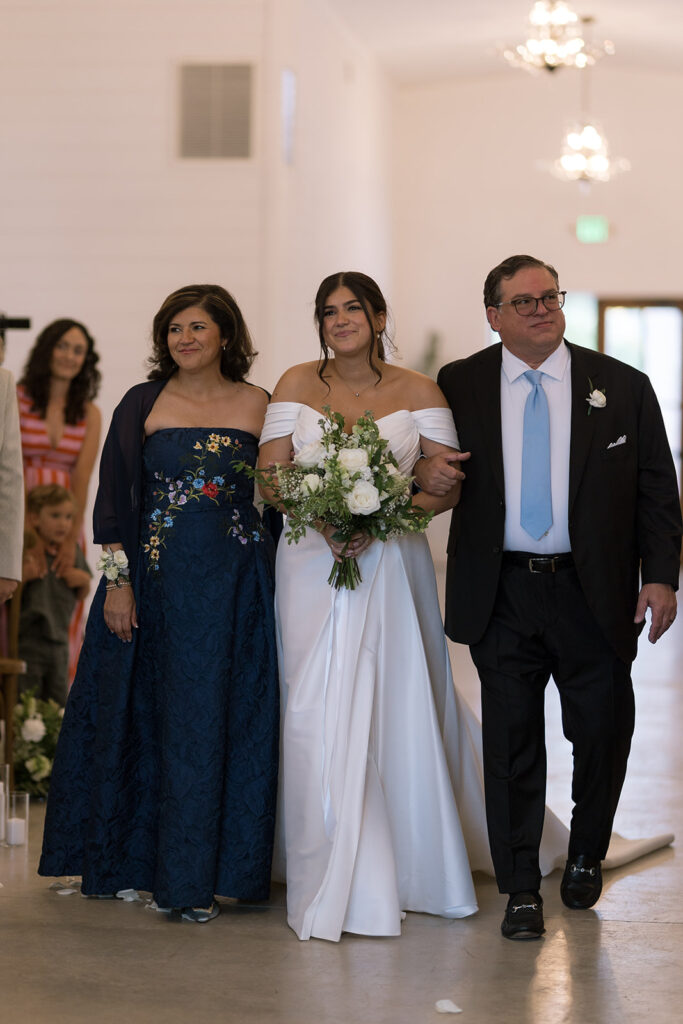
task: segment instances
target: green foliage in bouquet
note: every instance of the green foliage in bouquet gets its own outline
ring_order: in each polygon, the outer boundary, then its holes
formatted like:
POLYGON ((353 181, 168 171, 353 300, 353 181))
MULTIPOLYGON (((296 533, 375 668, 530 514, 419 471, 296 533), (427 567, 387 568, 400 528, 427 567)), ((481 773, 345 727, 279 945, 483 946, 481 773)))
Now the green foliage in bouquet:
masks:
POLYGON ((14 711, 14 776, 16 789, 38 796, 45 796, 48 792, 55 752, 64 711, 54 700, 45 701, 37 699, 31 690, 20 697, 14 711))
MULTIPOLYGON (((287 516, 287 538, 289 543, 298 542, 309 527, 323 521, 335 527, 334 540, 347 544, 355 534, 364 533, 381 542, 408 533, 423 533, 434 514, 412 504, 412 477, 400 473, 397 462, 369 411, 359 418, 349 434, 344 432, 344 417, 325 406, 325 417, 319 420, 322 430, 321 438, 303 447, 294 458, 294 464, 255 470, 241 462, 238 467, 272 491, 271 503, 283 507, 287 516)), ((334 562, 328 581, 333 587, 353 589, 362 578, 355 558, 343 557, 341 562, 334 562)))

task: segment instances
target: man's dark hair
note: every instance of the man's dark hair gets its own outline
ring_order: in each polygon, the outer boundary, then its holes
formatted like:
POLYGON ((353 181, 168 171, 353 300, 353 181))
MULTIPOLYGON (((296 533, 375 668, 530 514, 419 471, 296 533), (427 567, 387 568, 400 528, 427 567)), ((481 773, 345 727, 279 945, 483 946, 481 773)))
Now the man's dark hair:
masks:
POLYGON ((559 276, 553 266, 529 255, 516 255, 507 258, 489 272, 484 285, 484 303, 486 308, 497 305, 500 301, 500 286, 502 281, 510 279, 520 270, 529 267, 534 267, 544 269, 550 272, 559 290, 559 276))

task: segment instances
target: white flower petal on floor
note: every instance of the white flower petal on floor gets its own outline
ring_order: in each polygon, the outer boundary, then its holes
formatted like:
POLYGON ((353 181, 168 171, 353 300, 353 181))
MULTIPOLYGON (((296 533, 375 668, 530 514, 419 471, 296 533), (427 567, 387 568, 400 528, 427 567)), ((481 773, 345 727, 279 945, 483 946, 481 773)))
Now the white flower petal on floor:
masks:
POLYGON ((437 1012, 442 1013, 460 1013, 464 1011, 460 1008, 449 999, 444 999, 442 1000, 438 1000, 435 1005, 437 1012))
POLYGON ((116 898, 125 902, 142 902, 142 898, 135 889, 124 889, 117 891, 116 898))

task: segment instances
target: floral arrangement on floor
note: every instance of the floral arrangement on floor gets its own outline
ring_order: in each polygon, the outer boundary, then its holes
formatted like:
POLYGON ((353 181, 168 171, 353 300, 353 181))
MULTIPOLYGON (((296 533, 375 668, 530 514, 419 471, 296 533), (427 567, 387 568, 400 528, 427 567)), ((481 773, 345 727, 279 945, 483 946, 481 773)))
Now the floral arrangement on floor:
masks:
MULTIPOLYGON (((322 438, 303 447, 295 457, 293 465, 279 465, 255 470, 243 463, 238 466, 273 492, 271 503, 283 507, 287 516, 287 541, 297 543, 309 528, 322 521, 337 528, 333 539, 347 545, 354 534, 362 532, 381 542, 408 533, 421 533, 427 528, 433 513, 412 504, 412 478, 400 473, 395 457, 388 448, 388 441, 381 437, 371 412, 360 417, 349 433, 344 432, 344 417, 326 406, 321 420, 322 438)), ((336 589, 353 589, 362 580, 356 559, 348 556, 334 562, 328 581, 336 589)))
POLYGON ((20 696, 14 710, 14 783, 16 789, 37 796, 45 796, 48 792, 56 746, 64 711, 54 700, 38 700, 30 691, 20 696))

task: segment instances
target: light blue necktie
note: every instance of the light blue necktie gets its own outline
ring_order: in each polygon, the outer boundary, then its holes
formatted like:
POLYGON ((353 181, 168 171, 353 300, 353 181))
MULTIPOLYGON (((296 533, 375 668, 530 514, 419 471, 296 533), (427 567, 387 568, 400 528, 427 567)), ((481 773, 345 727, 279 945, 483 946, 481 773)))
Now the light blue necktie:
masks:
POLYGON ((544 536, 553 523, 552 515, 549 416, 547 399, 541 383, 542 371, 529 369, 524 375, 533 386, 527 397, 524 411, 521 489, 521 510, 520 523, 524 530, 537 540, 544 536))

